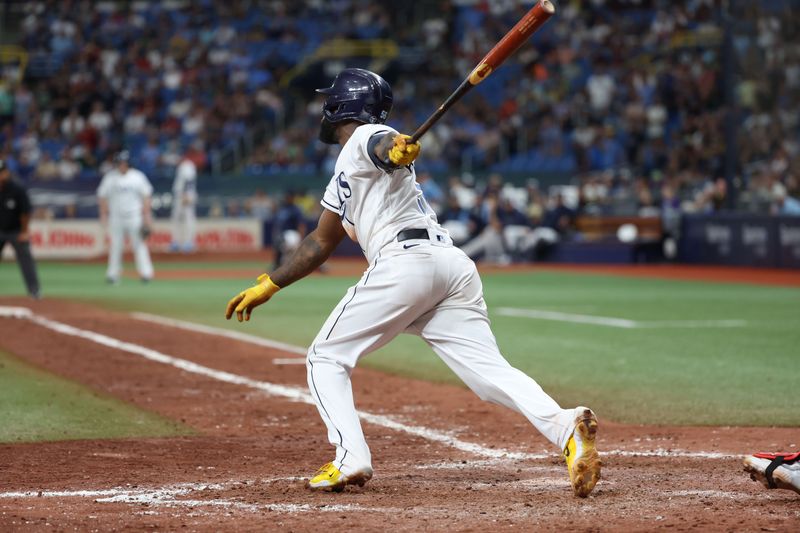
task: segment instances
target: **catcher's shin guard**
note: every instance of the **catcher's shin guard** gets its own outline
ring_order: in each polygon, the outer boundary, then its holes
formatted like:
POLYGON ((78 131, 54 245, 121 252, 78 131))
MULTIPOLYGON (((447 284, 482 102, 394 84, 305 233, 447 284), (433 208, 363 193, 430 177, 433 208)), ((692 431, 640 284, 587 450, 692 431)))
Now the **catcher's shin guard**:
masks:
POLYGON ((776 488, 790 490, 800 494, 800 452, 791 454, 757 453, 745 458, 743 462, 745 471, 750 474, 751 479, 758 481, 771 490, 776 488))

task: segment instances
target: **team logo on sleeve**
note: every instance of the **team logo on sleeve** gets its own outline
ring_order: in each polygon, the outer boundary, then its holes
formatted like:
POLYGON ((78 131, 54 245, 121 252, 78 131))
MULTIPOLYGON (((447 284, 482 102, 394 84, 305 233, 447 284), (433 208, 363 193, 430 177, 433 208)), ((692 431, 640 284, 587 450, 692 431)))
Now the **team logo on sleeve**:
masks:
POLYGON ((340 205, 339 208, 339 214, 341 219, 352 225, 355 223, 347 217, 347 201, 352 195, 352 190, 345 178, 344 172, 342 172, 336 177, 337 190, 337 194, 340 205))
POLYGON ((345 179, 345 175, 342 171, 337 177, 337 188, 339 195, 340 202, 344 202, 344 199, 352 197, 352 191, 350 186, 345 179))

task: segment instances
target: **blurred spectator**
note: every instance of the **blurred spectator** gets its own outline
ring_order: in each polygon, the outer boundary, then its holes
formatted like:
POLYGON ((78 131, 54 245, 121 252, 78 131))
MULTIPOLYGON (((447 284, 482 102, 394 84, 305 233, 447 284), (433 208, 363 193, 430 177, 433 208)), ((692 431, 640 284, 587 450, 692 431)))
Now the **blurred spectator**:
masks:
POLYGON ((283 260, 294 252, 299 245, 306 232, 306 226, 302 211, 296 204, 296 195, 294 191, 289 190, 284 194, 284 198, 274 218, 272 231, 273 239, 273 248, 275 255, 275 259, 273 269, 281 265, 283 260))
POLYGON ((417 181, 423 193, 425 199, 434 211, 434 212, 438 213, 441 211, 445 197, 444 193, 441 188, 432 177, 430 173, 426 172, 417 173, 417 181))
POLYGON ((773 212, 776 214, 794 216, 800 216, 800 199, 789 196, 787 189, 782 183, 776 183, 774 190, 774 203, 773 212))
POLYGON ((92 111, 88 118, 88 124, 98 132, 105 133, 110 129, 113 123, 112 117, 106 110, 102 101, 95 101, 92 107, 92 111))
POLYGON ((272 201, 263 190, 257 189, 253 197, 249 201, 249 207, 251 215, 261 221, 265 221, 272 218, 274 211, 274 207, 272 201))
POLYGON ((552 208, 548 209, 543 218, 542 223, 525 237, 520 245, 521 251, 524 256, 533 259, 540 259, 557 243, 574 229, 575 217, 574 211, 565 205, 562 193, 557 193, 554 198, 552 208))
MULTIPOLYGON (((599 0, 567 3, 532 40, 450 112, 424 139, 424 156, 419 163, 420 183, 428 201, 442 209, 452 194, 461 209, 472 210, 480 197, 469 177, 451 179, 447 191, 437 191, 425 171, 440 175, 463 169, 479 172, 557 176, 580 186, 581 210, 588 214, 654 214, 662 206, 662 183, 670 181, 671 203, 713 212, 740 196, 741 207, 761 213, 790 209, 798 191, 789 182, 800 166, 800 52, 796 29, 800 23, 797 1, 744 3, 599 0), (723 15, 734 21, 735 106, 725 104, 721 56, 723 15), (720 184, 727 148, 736 149, 738 192, 720 184), (739 121, 739 145, 724 146, 727 111, 739 121)), ((331 150, 316 142, 320 105, 310 89, 324 85, 333 65, 303 64, 330 38, 394 38, 403 60, 388 60, 386 72, 395 89, 395 105, 389 123, 409 133, 453 90, 463 76, 520 17, 519 2, 469 2, 445 0, 435 10, 419 9, 398 20, 387 3, 358 1, 249 3, 233 0, 226 2, 163 3, 25 2, 17 42, 32 58, 22 82, 0 73, 0 152, 22 179, 47 179, 52 162, 69 169, 70 178, 94 171, 116 145, 126 145, 136 163, 169 179, 184 153, 203 171, 215 154, 250 153, 242 167, 251 174, 332 172, 331 150)), ((534 221, 543 217, 543 197, 529 194, 528 206, 515 205, 534 221)))
POLYGON ((485 262, 496 264, 510 264, 510 257, 507 253, 503 239, 503 225, 502 220, 498 215, 498 199, 495 193, 485 198, 482 210, 484 214, 482 218, 485 223, 484 229, 473 239, 460 247, 472 259, 482 258, 485 262))
POLYGON ((462 207, 455 195, 451 194, 448 198, 446 207, 438 217, 439 221, 445 229, 447 229, 455 244, 459 246, 476 236, 483 227, 481 220, 469 209, 462 207))
POLYGON ((300 209, 305 217, 315 219, 319 216, 321 207, 317 196, 311 193, 306 189, 301 189, 295 197, 295 202, 300 209))
POLYGON ((73 159, 69 151, 65 150, 62 154, 59 162, 58 163, 58 175, 61 180, 68 181, 75 179, 80 171, 80 165, 75 161, 73 159))
POLYGON ((77 108, 73 107, 67 116, 61 121, 60 130, 62 135, 68 140, 75 138, 85 127, 85 121, 79 113, 77 108))
POLYGON ((225 209, 225 217, 234 219, 246 217, 246 214, 241 205, 238 199, 232 198, 226 202, 225 209))
POLYGON ((44 152, 37 165, 35 173, 37 179, 45 181, 50 181, 60 177, 60 170, 59 165, 52 158, 48 152, 44 152))

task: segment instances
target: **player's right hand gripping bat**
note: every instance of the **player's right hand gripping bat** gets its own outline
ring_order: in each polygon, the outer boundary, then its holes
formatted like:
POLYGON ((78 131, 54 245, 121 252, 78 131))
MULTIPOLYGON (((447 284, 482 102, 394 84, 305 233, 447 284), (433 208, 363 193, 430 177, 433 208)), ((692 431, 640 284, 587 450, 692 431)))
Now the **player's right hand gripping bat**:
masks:
POLYGON ((461 84, 445 101, 413 134, 405 143, 413 144, 427 132, 444 114, 447 110, 473 87, 477 85, 485 79, 495 70, 548 20, 555 12, 555 7, 550 0, 540 0, 494 47, 479 63, 461 84))

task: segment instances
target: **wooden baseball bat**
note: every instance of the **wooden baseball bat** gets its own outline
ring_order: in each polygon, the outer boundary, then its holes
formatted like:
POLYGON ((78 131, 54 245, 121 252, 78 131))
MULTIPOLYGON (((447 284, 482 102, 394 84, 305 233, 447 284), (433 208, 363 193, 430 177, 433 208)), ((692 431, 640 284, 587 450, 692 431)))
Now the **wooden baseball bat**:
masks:
POLYGON ((555 5, 549 0, 540 0, 492 49, 478 64, 461 84, 413 134, 409 142, 414 143, 426 133, 446 112, 452 105, 460 99, 472 88, 484 80, 495 70, 512 54, 555 13, 555 5))

